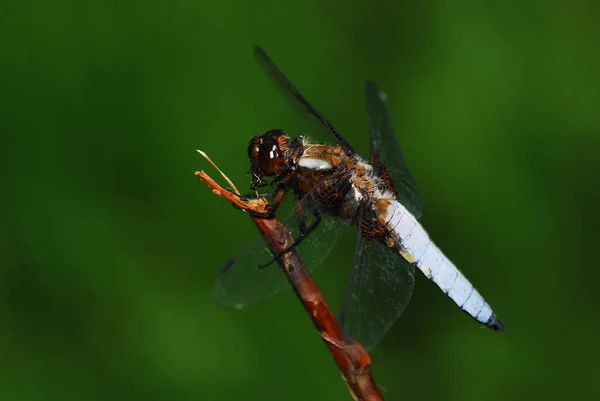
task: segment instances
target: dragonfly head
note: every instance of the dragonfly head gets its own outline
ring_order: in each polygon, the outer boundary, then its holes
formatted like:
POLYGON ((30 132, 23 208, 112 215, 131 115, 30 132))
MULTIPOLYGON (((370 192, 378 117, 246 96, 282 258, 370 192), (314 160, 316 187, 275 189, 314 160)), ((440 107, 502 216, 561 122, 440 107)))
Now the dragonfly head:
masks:
POLYGON ((274 176, 278 174, 284 165, 286 158, 286 153, 288 149, 289 139, 281 130, 270 130, 267 133, 253 137, 250 142, 248 148, 248 154, 251 164, 251 168, 250 172, 260 177, 265 176, 274 176))

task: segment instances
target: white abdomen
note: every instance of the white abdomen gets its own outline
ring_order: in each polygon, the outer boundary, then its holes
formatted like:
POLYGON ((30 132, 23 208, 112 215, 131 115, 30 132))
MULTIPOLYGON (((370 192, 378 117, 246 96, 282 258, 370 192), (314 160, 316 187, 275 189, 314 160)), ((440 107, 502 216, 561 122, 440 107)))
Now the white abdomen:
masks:
POLYGON ((431 240, 423 228, 404 206, 396 201, 392 201, 387 211, 386 226, 395 241, 399 251, 410 262, 415 263, 417 267, 461 308, 478 321, 496 330, 503 330, 503 326, 493 313, 490 307, 472 285, 456 267, 431 240))

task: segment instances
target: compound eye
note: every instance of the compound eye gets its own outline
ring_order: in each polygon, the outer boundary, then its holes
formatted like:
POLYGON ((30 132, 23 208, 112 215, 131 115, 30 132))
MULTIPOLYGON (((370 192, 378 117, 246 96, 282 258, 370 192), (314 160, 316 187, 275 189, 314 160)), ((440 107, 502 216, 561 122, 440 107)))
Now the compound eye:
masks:
POLYGON ((265 175, 270 176, 277 174, 283 165, 284 158, 277 141, 270 136, 262 135, 264 136, 254 137, 251 141, 248 151, 251 163, 253 168, 258 169, 265 175))

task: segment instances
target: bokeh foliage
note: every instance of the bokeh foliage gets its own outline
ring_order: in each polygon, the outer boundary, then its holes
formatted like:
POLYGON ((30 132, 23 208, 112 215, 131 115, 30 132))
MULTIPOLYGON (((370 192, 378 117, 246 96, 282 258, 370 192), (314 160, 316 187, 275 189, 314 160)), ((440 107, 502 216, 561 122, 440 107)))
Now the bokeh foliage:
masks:
MULTIPOLYGON (((0 18, 0 114, 3 230, 0 245, 0 400, 346 400, 350 398, 334 364, 291 292, 242 312, 221 310, 213 303, 212 286, 221 263, 257 236, 249 219, 212 194, 192 173, 197 170, 215 171, 193 150, 203 148, 241 188, 248 185, 246 143, 252 135, 274 127, 327 140, 292 111, 254 63, 250 46, 260 43, 303 92, 365 157, 368 149, 363 84, 370 77, 388 94, 391 113, 408 162, 421 190, 425 212, 422 222, 436 242, 473 282, 507 325, 505 334, 480 328, 421 276, 411 305, 373 354, 375 376, 389 400, 466 400, 597 399, 598 315, 598 265, 600 105, 599 15, 594 2, 386 2, 280 2, 192 1, 34 1, 4 3, 0 18)), ((315 277, 332 305, 339 306, 354 239, 351 234, 315 277)))

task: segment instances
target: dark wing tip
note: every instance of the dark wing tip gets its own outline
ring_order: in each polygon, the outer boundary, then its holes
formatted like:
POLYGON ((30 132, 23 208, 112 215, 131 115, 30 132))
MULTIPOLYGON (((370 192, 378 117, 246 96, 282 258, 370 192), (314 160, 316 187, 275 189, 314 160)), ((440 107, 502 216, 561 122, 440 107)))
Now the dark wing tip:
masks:
POLYGON ((365 87, 368 88, 373 88, 377 89, 377 86, 375 82, 369 79, 366 82, 365 87))
POLYGON ((504 331, 504 325, 500 319, 494 314, 493 314, 485 325, 495 331, 504 331))
POLYGON ((379 92, 378 86, 377 85, 374 81, 368 80, 367 79, 365 86, 365 92, 368 94, 372 92, 378 94, 379 92))
POLYGON ((219 277, 220 277, 227 273, 236 260, 232 258, 225 262, 219 273, 219 277))
POLYGON ((253 45, 253 53, 256 55, 266 56, 266 52, 258 45, 253 45))

